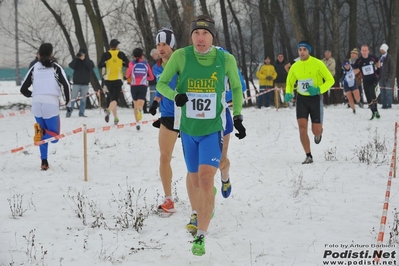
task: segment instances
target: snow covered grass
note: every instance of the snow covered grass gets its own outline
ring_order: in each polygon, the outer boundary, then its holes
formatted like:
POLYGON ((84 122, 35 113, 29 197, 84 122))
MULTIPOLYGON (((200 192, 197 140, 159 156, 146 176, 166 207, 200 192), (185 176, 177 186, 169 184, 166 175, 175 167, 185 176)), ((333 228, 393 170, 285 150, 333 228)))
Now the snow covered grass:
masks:
MULTIPOLYGON (((185 186, 186 171, 180 140, 176 143, 172 161, 173 175, 173 192, 177 212, 168 218, 162 218, 153 213, 164 197, 158 171, 159 159, 158 130, 146 123, 139 132, 133 127, 97 131, 87 135, 88 147, 88 182, 84 182, 83 133, 72 134, 49 146, 49 171, 40 171, 40 156, 38 147, 29 147, 19 152, 0 155, 0 225, 0 265, 202 265, 325 265, 323 261, 339 261, 331 256, 323 260, 326 249, 342 253, 348 249, 340 245, 358 244, 370 246, 376 243, 387 185, 390 160, 361 162, 358 153, 371 142, 374 147, 382 143, 385 149, 379 150, 378 158, 390 158, 394 143, 394 128, 399 107, 380 111, 382 119, 369 121, 370 113, 369 109, 359 109, 355 115, 343 105, 326 107, 323 140, 316 146, 310 133, 314 164, 301 165, 305 157, 300 141, 294 109, 258 109, 251 107, 243 109, 244 121, 248 136, 241 141, 232 135, 229 150, 233 191, 229 199, 224 199, 220 192, 220 173, 214 179, 217 190, 215 211, 206 240, 206 255, 197 258, 191 254, 192 236, 184 229, 191 212, 185 186)), ((29 113, 0 119, 0 153, 32 143, 34 117, 29 113)), ((399 186, 395 177, 392 183, 384 244, 397 244, 384 250, 398 250, 398 226, 399 186)), ((106 124, 99 110, 86 110, 87 118, 79 118, 76 111, 67 119, 63 110, 61 116, 61 133, 67 133, 86 124, 88 128, 100 128, 106 124)), ((18 95, 0 96, 0 105, 19 103, 29 104, 30 100, 18 95)), ((119 117, 122 124, 133 122, 133 110, 119 108, 119 117)), ((0 92, 19 91, 10 83, 1 82, 0 92)), ((353 258, 341 259, 344 263, 355 262, 353 258)), ((152 115, 144 114, 144 120, 153 120, 152 115)), ((14 110, 0 110, 3 115, 14 110)))

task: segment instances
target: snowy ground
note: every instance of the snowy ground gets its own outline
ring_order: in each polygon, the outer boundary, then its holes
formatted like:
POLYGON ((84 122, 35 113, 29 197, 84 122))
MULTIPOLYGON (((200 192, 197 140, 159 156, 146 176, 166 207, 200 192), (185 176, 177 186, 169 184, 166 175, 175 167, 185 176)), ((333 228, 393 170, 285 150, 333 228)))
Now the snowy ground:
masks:
MULTIPOLYGON (((61 117, 62 133, 71 132, 84 124, 97 130, 87 135, 88 182, 84 181, 83 133, 72 134, 49 146, 49 171, 40 171, 39 148, 27 147, 15 154, 7 151, 32 144, 34 118, 31 113, 8 116, 17 109, 0 110, 5 117, 0 119, 0 225, 0 265, 218 265, 326 265, 330 261, 340 261, 346 265, 373 262, 370 258, 323 258, 324 252, 368 251, 373 252, 379 230, 389 171, 389 162, 394 144, 394 127, 398 117, 399 105, 389 110, 381 110, 381 120, 368 121, 371 113, 368 109, 359 109, 355 116, 345 105, 326 107, 323 139, 319 145, 311 144, 314 163, 310 165, 301 165, 305 157, 299 138, 294 109, 268 109, 244 108, 243 113, 248 136, 242 140, 232 137, 229 150, 233 191, 231 198, 223 199, 219 190, 216 196, 216 213, 211 223, 206 241, 206 254, 201 257, 194 257, 190 251, 192 238, 184 229, 191 212, 185 188, 185 168, 180 140, 176 144, 172 162, 177 213, 168 218, 162 218, 152 213, 163 197, 158 170, 159 153, 157 139, 158 130, 147 124, 139 131, 130 126, 104 131, 102 127, 107 125, 100 110, 86 110, 87 118, 79 118, 77 110, 67 119, 63 110, 61 117), (125 197, 132 194, 134 214, 140 210, 148 214, 139 233, 132 227, 122 230, 117 222, 122 215, 125 197), (358 153, 376 142, 385 146, 387 150, 379 153, 379 163, 360 163, 358 153), (83 202, 85 219, 78 217, 78 202, 83 202), (17 213, 16 207, 21 207, 24 213, 13 220, 11 208, 17 213), (350 249, 340 245, 358 244, 350 249)), ((393 178, 384 243, 388 246, 394 223, 394 214, 399 206, 399 186, 397 180, 393 178)), ((22 102, 29 104, 31 100, 17 94, 0 96, 0 105, 22 102)), ((133 122, 132 109, 119 109, 120 124, 133 122)), ((13 83, 1 82, 0 93, 18 93, 18 89, 13 83)), ((383 249, 390 252, 399 250, 397 244, 383 249)), ((392 265, 399 264, 392 256, 384 260, 392 265)), ((220 190, 220 173, 215 177, 215 186, 220 190)), ((146 113, 143 120, 153 120, 152 116, 146 113)))

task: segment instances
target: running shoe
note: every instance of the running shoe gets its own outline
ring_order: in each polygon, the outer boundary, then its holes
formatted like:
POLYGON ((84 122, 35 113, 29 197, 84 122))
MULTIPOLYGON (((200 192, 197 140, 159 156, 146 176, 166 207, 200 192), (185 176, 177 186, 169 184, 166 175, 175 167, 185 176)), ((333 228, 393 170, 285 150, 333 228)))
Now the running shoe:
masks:
POLYGON ((353 109, 353 114, 356 114, 356 109, 353 109))
POLYGON ((313 158, 309 156, 307 156, 305 160, 303 160, 305 161, 301 163, 303 164, 309 164, 313 163, 313 158))
POLYGON ((109 123, 107 122, 109 122, 109 118, 110 112, 108 109, 104 109, 105 115, 106 113, 105 118, 105 122, 109 123))
POLYGON ((317 145, 318 144, 320 143, 322 139, 322 135, 318 136, 314 136, 314 141, 317 145))
POLYGON ((197 231, 198 222, 197 218, 197 214, 193 213, 194 214, 191 214, 190 220, 188 224, 186 226, 187 231, 193 235, 194 236, 196 235, 197 231))
POLYGON ((373 120, 376 116, 377 115, 373 112, 371 117, 370 120, 373 120))
POLYGON ((222 180, 221 179, 222 183, 221 192, 223 197, 226 198, 228 198, 230 196, 232 189, 231 183, 229 178, 226 182, 222 180))
POLYGON ((167 214, 171 215, 171 214, 176 212, 175 208, 174 207, 174 202, 170 199, 166 199, 162 204, 158 206, 158 213, 162 215, 163 214, 167 214))
POLYGON ((380 119, 380 115, 378 111, 375 112, 375 117, 378 119, 380 119))
POLYGON ((114 118, 114 124, 117 125, 118 125, 119 121, 119 118, 114 118))
POLYGON ((140 128, 140 125, 136 125, 136 130, 140 130, 141 126, 140 128))
POLYGON ((205 253, 205 239, 204 235, 200 235, 195 237, 193 242, 192 251, 193 255, 200 256, 204 255, 205 253))
POLYGON ((45 131, 41 128, 39 123, 35 123, 34 126, 34 130, 35 134, 33 138, 33 139, 35 143, 41 141, 43 136, 43 131, 45 131))
POLYGON ((143 113, 142 109, 138 108, 137 111, 137 118, 140 122, 142 119, 142 113, 143 113))
POLYGON ((42 159, 41 168, 42 171, 45 171, 49 169, 49 165, 47 159, 42 159))

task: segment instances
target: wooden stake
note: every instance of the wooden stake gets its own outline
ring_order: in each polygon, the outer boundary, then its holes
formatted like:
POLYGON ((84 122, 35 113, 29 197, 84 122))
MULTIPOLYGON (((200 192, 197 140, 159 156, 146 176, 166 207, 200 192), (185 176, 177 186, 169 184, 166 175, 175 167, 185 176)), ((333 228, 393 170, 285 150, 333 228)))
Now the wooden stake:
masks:
POLYGON ((83 138, 84 156, 84 181, 88 182, 88 175, 87 158, 87 131, 86 124, 84 124, 83 127, 83 138))

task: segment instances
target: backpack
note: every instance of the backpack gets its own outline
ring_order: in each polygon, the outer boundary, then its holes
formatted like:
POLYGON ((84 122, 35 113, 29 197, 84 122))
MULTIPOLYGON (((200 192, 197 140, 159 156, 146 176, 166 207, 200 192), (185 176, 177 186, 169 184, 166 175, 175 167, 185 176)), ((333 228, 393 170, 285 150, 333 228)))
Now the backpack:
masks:
POLYGON ((132 85, 148 85, 147 77, 148 75, 148 70, 147 61, 137 62, 132 61, 133 65, 131 76, 131 80, 130 83, 128 79, 128 82, 132 85))

